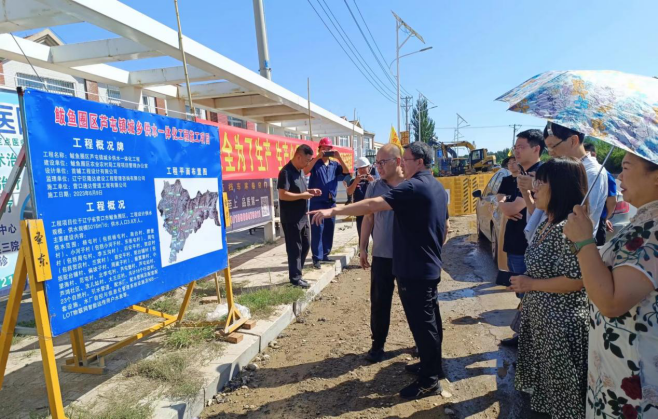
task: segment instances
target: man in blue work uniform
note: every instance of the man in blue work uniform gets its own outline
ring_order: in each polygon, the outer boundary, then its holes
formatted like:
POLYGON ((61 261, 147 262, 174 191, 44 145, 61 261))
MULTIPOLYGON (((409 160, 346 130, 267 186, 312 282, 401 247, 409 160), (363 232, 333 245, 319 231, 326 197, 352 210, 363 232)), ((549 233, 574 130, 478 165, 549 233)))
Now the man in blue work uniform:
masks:
MULTIPOLYGON (((305 174, 310 174, 308 189, 320 189, 322 195, 311 198, 310 203, 310 210, 335 208, 338 182, 351 173, 339 153, 334 151, 331 139, 327 138, 322 138, 319 143, 317 155, 304 170, 305 174), (337 160, 330 160, 331 156, 337 160)), ((320 261, 329 261, 328 257, 332 248, 335 224, 335 216, 311 227, 311 248, 314 268, 320 269, 320 261)))
POLYGON ((435 180, 431 172, 433 151, 426 143, 414 142, 406 146, 402 159, 402 168, 406 180, 379 197, 365 199, 357 203, 338 208, 311 211, 313 225, 337 215, 351 215, 356 216, 392 210, 394 215, 392 272, 397 280, 400 298, 419 353, 420 363, 404 367, 408 372, 418 375, 418 379, 400 391, 402 398, 415 399, 441 392, 440 379, 445 377, 442 367, 442 323, 437 305, 437 289, 442 267, 442 248, 446 233, 447 203, 447 194, 441 183, 435 180))

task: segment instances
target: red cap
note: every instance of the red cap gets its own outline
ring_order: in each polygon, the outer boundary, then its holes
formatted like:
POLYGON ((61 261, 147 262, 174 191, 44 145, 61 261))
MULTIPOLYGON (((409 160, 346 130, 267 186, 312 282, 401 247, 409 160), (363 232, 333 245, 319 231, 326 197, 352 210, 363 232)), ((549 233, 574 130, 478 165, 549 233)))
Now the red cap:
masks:
POLYGON ((319 142, 319 146, 322 147, 322 146, 333 147, 332 141, 330 138, 324 137, 326 138, 322 138, 319 142))

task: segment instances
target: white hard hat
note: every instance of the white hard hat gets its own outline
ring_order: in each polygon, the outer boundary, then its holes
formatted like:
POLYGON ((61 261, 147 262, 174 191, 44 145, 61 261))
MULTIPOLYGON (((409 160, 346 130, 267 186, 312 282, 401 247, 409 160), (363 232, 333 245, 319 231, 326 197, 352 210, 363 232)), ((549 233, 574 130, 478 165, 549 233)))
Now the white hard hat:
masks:
POLYGON ((355 166, 357 169, 367 167, 371 165, 370 161, 366 158, 365 157, 362 157, 358 158, 356 163, 355 166))

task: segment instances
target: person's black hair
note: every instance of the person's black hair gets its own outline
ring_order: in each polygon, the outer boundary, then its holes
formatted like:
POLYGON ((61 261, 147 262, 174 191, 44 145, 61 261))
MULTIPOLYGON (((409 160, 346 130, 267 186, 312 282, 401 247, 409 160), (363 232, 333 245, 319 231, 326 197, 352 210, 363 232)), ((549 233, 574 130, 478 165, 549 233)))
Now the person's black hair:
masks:
POLYGON ((515 156, 508 156, 501 162, 501 166, 502 168, 506 168, 509 162, 509 160, 514 159, 516 160, 515 156))
POLYGON ((313 150, 309 145, 303 144, 296 149, 295 155, 302 153, 306 155, 313 155, 313 150))
POLYGON ((638 156, 641 159, 642 163, 647 171, 651 172, 658 171, 658 164, 657 164, 646 159, 638 156))
POLYGON ((541 131, 537 129, 530 129, 520 132, 517 136, 517 138, 524 138, 528 143, 531 147, 539 146, 540 148, 539 155, 543 154, 545 147, 544 137, 541 131))
POLYGON ((579 143, 582 144, 584 141, 585 135, 579 132, 552 122, 548 122, 544 130, 543 134, 544 140, 549 136, 548 129, 549 125, 554 136, 562 140, 566 140, 574 135, 578 136, 579 143))
POLYGON ((547 184, 550 189, 550 198, 547 208, 547 214, 552 215, 552 223, 558 223, 566 219, 573 209, 574 205, 580 205, 587 193, 588 185, 587 177, 585 169, 583 165, 579 160, 569 157, 564 158, 554 158, 546 162, 540 166, 536 173, 536 179, 547 184))
POLYGON ((587 152, 595 152, 596 154, 596 148, 594 144, 592 143, 586 143, 585 142, 584 147, 587 152))
POLYGON ((431 147, 427 144, 420 141, 416 141, 403 147, 405 150, 408 148, 415 159, 423 159, 423 163, 426 168, 431 168, 433 161, 433 151, 431 147))

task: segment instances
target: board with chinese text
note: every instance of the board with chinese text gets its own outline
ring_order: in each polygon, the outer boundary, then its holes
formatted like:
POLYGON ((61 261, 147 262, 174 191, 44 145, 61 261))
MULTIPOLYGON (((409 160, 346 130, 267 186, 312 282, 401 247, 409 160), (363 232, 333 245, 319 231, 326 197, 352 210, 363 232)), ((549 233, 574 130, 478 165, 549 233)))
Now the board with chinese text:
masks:
POLYGON ((44 283, 53 334, 59 335, 227 267, 227 251, 223 211, 220 149, 217 127, 29 89, 24 92, 24 111, 29 162, 37 217, 44 221, 53 277, 44 283))

